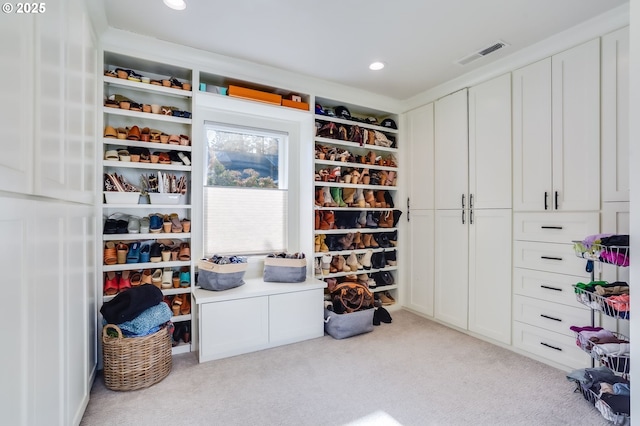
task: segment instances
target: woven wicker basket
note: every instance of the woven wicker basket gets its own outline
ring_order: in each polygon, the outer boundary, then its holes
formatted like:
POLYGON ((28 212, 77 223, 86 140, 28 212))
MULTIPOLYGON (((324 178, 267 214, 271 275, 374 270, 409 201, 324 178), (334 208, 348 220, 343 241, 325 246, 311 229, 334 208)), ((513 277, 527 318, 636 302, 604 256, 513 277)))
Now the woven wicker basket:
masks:
POLYGON ((111 390, 120 391, 134 390, 148 387, 164 379, 172 369, 172 351, 171 336, 167 327, 163 327, 155 333, 140 337, 124 337, 118 325, 108 324, 103 327, 102 339, 104 374, 105 386, 111 390), (115 337, 108 336, 107 329, 114 329, 119 336, 115 337))

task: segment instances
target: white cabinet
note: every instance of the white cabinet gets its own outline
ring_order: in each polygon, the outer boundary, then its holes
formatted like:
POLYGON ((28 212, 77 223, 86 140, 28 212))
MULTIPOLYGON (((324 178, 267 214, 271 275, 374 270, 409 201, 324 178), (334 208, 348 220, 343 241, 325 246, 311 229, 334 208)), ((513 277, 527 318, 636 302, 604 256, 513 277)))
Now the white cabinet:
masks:
POLYGON ((547 210, 580 211, 598 210, 599 206, 600 171, 599 128, 600 93, 599 40, 596 39, 513 72, 514 198, 513 209, 521 211, 543 211, 547 210))
POLYGON ((199 361, 204 362, 324 336, 323 297, 325 283, 318 280, 308 280, 303 283, 267 283, 258 278, 245 279, 245 285, 221 292, 198 289, 194 291, 194 298, 198 308, 199 326, 199 361))
POLYGON ((629 201, 630 182, 629 177, 629 26, 602 37, 602 106, 601 110, 602 142, 602 164, 601 177, 603 202, 629 201))
POLYGON ((468 165, 468 119, 467 88, 439 99, 435 103, 435 140, 434 144, 435 154, 435 209, 461 209, 468 205, 468 178, 469 174, 468 165))
POLYGON ((434 315, 436 319, 504 343, 510 343, 511 299, 510 295, 511 273, 511 81, 508 73, 468 89, 468 107, 466 89, 438 100, 435 105, 435 188, 435 302, 434 315))
POLYGON ((435 237, 434 232, 435 210, 411 210, 409 212, 410 218, 409 225, 410 229, 409 236, 410 276, 408 290, 405 300, 408 308, 429 316, 434 316, 434 273, 435 237))
POLYGON ((434 104, 432 103, 408 112, 406 116, 407 136, 407 145, 410 152, 409 159, 409 165, 411 172, 411 177, 408 181, 410 196, 410 209, 424 210, 434 208, 434 104))

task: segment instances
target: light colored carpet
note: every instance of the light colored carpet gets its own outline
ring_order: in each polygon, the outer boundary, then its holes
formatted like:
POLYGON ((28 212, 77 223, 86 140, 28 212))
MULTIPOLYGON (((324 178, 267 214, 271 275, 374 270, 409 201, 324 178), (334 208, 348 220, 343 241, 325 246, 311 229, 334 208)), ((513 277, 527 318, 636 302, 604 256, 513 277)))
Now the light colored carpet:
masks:
POLYGON ((600 413, 577 393, 562 371, 450 329, 406 311, 392 312, 393 324, 381 324, 370 333, 342 340, 336 340, 328 336, 299 343, 211 362, 198 364, 196 352, 174 356, 172 373, 161 382, 142 391, 114 392, 105 388, 101 376, 96 379, 82 425, 173 425, 390 425, 607 425, 600 413))

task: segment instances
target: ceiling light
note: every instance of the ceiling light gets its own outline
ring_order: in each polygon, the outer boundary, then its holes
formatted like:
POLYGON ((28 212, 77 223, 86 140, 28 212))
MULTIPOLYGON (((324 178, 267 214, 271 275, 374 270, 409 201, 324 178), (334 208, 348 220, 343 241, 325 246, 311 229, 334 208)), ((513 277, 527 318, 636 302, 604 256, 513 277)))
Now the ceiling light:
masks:
POLYGON ((385 66, 386 65, 382 62, 374 62, 369 65, 369 69, 375 71, 383 69, 385 66))
POLYGON ((186 7, 186 2, 183 0, 163 0, 164 4, 170 8, 176 10, 184 10, 186 7))

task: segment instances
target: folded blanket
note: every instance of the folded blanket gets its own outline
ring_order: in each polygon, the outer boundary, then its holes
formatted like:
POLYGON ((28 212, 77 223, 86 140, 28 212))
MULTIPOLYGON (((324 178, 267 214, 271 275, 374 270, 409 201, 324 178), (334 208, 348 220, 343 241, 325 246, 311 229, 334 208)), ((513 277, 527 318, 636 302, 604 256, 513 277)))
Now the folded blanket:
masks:
MULTIPOLYGON (((147 335, 158 331, 161 325, 171 320, 172 312, 166 303, 161 302, 147 309, 135 318, 129 321, 124 322, 118 325, 124 335, 128 337, 138 337, 147 335)), ((107 325, 107 322, 103 320, 103 325, 107 325)))
POLYGON ((140 286, 131 288, 116 295, 111 301, 104 303, 100 310, 105 320, 109 323, 118 325, 124 322, 129 321, 135 318, 145 310, 163 301, 163 295, 161 290, 152 284, 145 284, 140 286))

